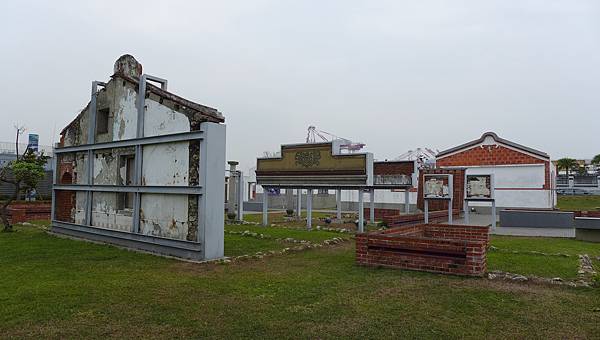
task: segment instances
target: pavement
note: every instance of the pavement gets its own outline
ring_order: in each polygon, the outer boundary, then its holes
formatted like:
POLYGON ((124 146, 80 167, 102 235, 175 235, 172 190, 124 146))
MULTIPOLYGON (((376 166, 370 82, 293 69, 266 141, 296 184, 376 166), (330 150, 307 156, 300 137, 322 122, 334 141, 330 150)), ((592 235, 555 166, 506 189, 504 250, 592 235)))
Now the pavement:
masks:
MULTIPOLYGON (((536 228, 514 227, 496 227, 495 229, 491 229, 491 234, 498 235, 520 236, 543 237, 550 237, 575 238, 575 228, 536 228)), ((468 225, 484 225, 491 226, 491 214, 477 214, 471 213, 469 216, 469 221, 468 225)), ((454 220, 454 224, 467 224, 463 217, 454 220)))

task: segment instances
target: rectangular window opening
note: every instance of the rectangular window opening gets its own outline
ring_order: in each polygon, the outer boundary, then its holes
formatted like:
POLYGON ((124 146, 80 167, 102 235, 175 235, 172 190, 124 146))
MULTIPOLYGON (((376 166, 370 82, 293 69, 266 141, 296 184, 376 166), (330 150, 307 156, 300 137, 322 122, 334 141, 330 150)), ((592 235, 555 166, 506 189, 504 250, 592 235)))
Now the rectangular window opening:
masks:
MULTIPOLYGON (((121 172, 125 174, 124 178, 120 175, 120 185, 129 186, 134 184, 135 162, 135 155, 122 155, 120 158, 120 169, 125 170, 121 172)), ((118 204, 120 210, 133 209, 133 203, 134 193, 130 192, 124 192, 119 194, 118 204)))
POLYGON ((97 111, 96 120, 96 133, 99 134, 108 133, 108 126, 110 109, 109 108, 105 108, 97 111))

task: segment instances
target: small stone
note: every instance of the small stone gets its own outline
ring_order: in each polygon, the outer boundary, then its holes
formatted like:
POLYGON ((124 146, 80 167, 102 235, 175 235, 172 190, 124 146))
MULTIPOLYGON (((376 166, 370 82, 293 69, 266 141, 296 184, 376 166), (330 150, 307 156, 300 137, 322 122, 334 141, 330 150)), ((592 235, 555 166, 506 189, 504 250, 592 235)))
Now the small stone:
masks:
POLYGON ((512 277, 513 282, 514 281, 523 282, 528 281, 528 278, 522 275, 516 275, 512 277))
POLYGON ((490 273, 488 275, 488 279, 492 280, 496 278, 497 276, 496 274, 490 273))
POLYGON ((552 281, 557 282, 562 282, 563 280, 563 279, 559 277, 554 277, 556 278, 552 278, 552 281))

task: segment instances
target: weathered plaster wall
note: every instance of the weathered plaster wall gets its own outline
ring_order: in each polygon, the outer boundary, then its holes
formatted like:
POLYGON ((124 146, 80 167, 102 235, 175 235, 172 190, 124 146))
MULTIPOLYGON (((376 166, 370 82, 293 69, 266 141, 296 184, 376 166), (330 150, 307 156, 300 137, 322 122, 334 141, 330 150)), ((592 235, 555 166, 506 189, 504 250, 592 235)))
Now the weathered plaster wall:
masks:
POLYGON ((188 233, 188 195, 183 195, 144 194, 141 197, 140 230, 142 234, 185 240, 188 233))
POLYGON ((136 107, 137 93, 133 85, 126 83, 123 87, 123 83, 116 86, 113 109, 112 107, 111 112, 113 112, 112 139, 114 141, 136 138, 137 129, 137 109, 136 107))
POLYGON ((142 185, 149 185, 187 186, 189 177, 189 142, 172 143, 152 145, 143 146, 142 185))
POLYGON ((150 98, 147 98, 146 103, 146 108, 144 120, 144 136, 153 136, 184 132, 190 131, 190 123, 188 117, 182 113, 176 111, 155 101, 150 98))

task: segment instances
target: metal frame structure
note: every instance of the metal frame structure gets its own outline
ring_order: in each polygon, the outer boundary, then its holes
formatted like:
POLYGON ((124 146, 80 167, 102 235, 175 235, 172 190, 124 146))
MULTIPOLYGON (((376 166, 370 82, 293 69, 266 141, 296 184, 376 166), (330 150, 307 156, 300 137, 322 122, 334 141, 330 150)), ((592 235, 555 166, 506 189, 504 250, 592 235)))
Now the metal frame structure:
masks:
POLYGON ((465 224, 469 224, 470 211, 469 210, 469 201, 480 202, 490 202, 492 208, 491 215, 491 222, 492 230, 495 230, 497 218, 496 214, 495 192, 495 181, 494 174, 466 174, 464 183, 464 208, 465 224), (468 176, 490 176, 490 190, 491 198, 471 198, 467 196, 468 176))
POLYGON ((96 81, 92 82, 91 102, 89 108, 89 120, 87 144, 60 148, 55 148, 53 186, 52 196, 53 200, 51 215, 53 231, 58 233, 105 242, 158 253, 197 260, 203 260, 223 257, 223 233, 224 216, 223 212, 224 192, 221 184, 225 167, 225 125, 207 122, 200 123, 200 131, 195 131, 156 136, 144 136, 145 96, 147 81, 159 82, 165 91, 168 83, 164 79, 144 74, 140 79, 137 100, 137 123, 136 138, 125 140, 99 143, 95 144, 96 102, 99 86, 105 87, 106 83, 96 81), (198 200, 198 225, 196 241, 179 240, 140 234, 140 217, 141 195, 149 193, 191 195, 196 195, 198 200), (195 186, 147 186, 142 184, 143 146, 177 142, 182 141, 200 141, 199 172, 199 184, 195 186), (129 192, 134 194, 132 226, 129 232, 92 226, 92 196, 94 192, 129 192), (123 147, 135 147, 135 171, 132 185, 93 185, 93 158, 95 150, 122 148, 123 147), (82 191, 86 193, 85 215, 84 224, 64 222, 56 220, 56 191, 82 191), (88 160, 85 169, 86 184, 58 184, 58 174, 57 159, 59 155, 77 152, 87 152, 88 160))
POLYGON ((433 177, 446 176, 448 179, 448 185, 449 197, 427 197, 425 193, 425 188, 423 188, 424 213, 424 223, 427 224, 429 223, 429 207, 428 200, 449 200, 448 215, 448 224, 453 224, 453 218, 452 214, 453 210, 453 174, 424 174, 423 181, 423 186, 425 186, 425 177, 433 177))

